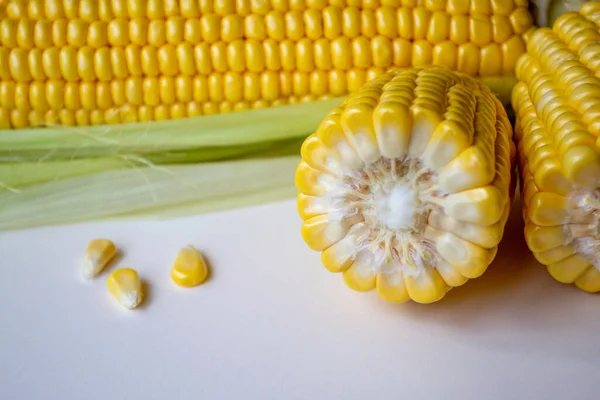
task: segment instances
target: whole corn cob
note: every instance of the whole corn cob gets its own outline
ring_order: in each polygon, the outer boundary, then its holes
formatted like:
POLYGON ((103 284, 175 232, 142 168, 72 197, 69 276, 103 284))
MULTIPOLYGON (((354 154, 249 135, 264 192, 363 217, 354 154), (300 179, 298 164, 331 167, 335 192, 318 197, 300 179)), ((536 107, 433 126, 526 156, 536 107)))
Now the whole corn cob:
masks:
POLYGON ((518 83, 515 87, 512 101, 517 119, 515 126, 522 177, 522 199, 527 244, 539 262, 547 266, 549 273, 557 280, 564 283, 573 283, 585 291, 594 292, 600 291, 600 241, 598 216, 600 212, 600 154, 598 138, 600 132, 600 3, 586 3, 578 13, 567 13, 558 18, 552 28, 540 29, 532 35, 527 47, 528 53, 518 60, 517 71, 518 83))
POLYGON ((367 81, 392 68, 436 64, 481 77, 500 95, 510 91, 514 82, 513 72, 516 59, 525 49, 524 38, 533 28, 527 0, 160 0, 10 0, 0 7, 0 128, 17 128, 44 123, 79 125, 158 120, 273 106, 343 95, 357 90, 367 81))
POLYGON ((511 127, 501 103, 481 82, 470 76, 439 67, 401 69, 385 74, 364 85, 324 119, 316 132, 305 141, 302 148, 302 159, 296 171, 297 201, 299 213, 303 220, 302 235, 309 248, 322 252, 322 262, 329 271, 342 273, 347 286, 358 291, 369 291, 376 288, 382 298, 392 302, 415 301, 425 303, 440 300, 447 291, 483 274, 495 256, 509 214, 513 166, 516 156, 511 127))

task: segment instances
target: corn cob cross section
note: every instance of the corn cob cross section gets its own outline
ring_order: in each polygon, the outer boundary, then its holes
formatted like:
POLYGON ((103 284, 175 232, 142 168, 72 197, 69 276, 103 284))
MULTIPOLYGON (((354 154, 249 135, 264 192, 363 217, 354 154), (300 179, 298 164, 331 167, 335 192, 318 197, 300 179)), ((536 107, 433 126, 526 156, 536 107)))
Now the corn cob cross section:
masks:
POLYGON ((357 90, 366 82, 392 68, 435 64, 481 77, 497 92, 504 93, 514 85, 513 69, 517 58, 525 50, 524 37, 533 27, 526 0, 162 0, 10 0, 0 4, 0 128, 17 128, 44 123, 79 125, 160 120, 272 106, 344 95, 357 90))
POLYGON ((511 127, 501 103, 481 82, 472 77, 440 67, 411 68, 387 73, 375 79, 350 96, 324 119, 316 132, 302 146, 302 159, 296 171, 297 203, 300 216, 303 220, 302 235, 309 248, 322 252, 322 263, 331 272, 342 273, 347 286, 358 291, 377 290, 381 297, 392 302, 414 301, 428 303, 441 299, 447 291, 483 274, 495 256, 509 214, 513 166, 516 156, 511 127))
POLYGON ((584 4, 579 13, 571 12, 558 17, 552 28, 540 29, 532 35, 527 47, 528 53, 519 59, 516 72, 519 82, 515 87, 512 101, 517 118, 515 127, 522 178, 523 215, 526 222, 525 233, 527 244, 539 262, 547 266, 549 272, 558 282, 573 283, 584 291, 600 292, 600 144, 599 140, 600 132, 600 2, 584 4))

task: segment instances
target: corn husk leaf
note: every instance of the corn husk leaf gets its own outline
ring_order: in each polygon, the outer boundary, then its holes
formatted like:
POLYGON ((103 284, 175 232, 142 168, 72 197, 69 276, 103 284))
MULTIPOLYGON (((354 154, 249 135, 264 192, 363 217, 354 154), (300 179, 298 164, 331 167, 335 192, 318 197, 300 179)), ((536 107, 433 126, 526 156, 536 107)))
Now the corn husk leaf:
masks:
POLYGON ((0 230, 4 230, 115 218, 162 218, 222 210, 264 203, 293 197, 295 193, 293 177, 295 168, 299 160, 298 156, 280 157, 162 167, 152 166, 102 172, 35 185, 17 194, 8 191, 0 192, 0 230))
POLYGON ((341 102, 339 98, 289 106, 160 122, 77 128, 46 128, 0 131, 0 230, 14 229, 113 218, 155 218, 228 209, 294 197, 294 172, 303 140, 316 129, 324 116, 341 102))
POLYGON ((326 114, 341 102, 340 98, 325 100, 278 107, 164 121, 85 127, 38 128, 14 130, 0 130, 0 162, 33 162, 129 154, 134 154, 142 156, 192 151, 199 149, 209 149, 208 155, 217 148, 228 148, 304 137, 315 129, 326 114))

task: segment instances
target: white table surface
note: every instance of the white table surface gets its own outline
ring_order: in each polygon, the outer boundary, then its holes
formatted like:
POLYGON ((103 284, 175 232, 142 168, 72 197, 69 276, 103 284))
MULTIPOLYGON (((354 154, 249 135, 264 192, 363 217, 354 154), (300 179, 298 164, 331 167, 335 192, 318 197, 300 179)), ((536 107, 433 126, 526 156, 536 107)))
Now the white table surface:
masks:
POLYGON ((483 277, 449 293, 442 302, 431 305, 389 305, 378 299, 375 293, 363 294, 346 289, 340 275, 331 274, 320 265, 319 254, 306 248, 299 234, 299 221, 292 201, 255 208, 160 222, 111 222, 0 233, 0 400, 241 399, 388 399, 561 400, 598 399, 600 376, 600 298, 554 282, 525 249, 518 213, 510 220, 498 258, 483 277), (123 249, 123 257, 116 265, 136 268, 149 287, 147 302, 139 310, 125 311, 109 297, 105 285, 107 273, 87 284, 79 276, 78 261, 89 239, 107 236, 123 249), (185 289, 174 286, 168 272, 179 248, 190 243, 204 251, 211 263, 213 277, 200 287, 185 289))

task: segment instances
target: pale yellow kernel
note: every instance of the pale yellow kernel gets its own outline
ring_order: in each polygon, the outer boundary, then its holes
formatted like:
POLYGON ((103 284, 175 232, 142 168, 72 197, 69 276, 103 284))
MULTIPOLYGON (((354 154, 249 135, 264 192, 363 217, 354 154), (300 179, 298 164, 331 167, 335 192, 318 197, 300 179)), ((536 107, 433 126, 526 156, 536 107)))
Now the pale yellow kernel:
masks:
POLYGON ((142 285, 138 274, 135 270, 128 268, 120 268, 110 274, 107 280, 107 287, 111 295, 123 306, 128 309, 134 309, 141 303, 143 298, 142 285))
POLYGON ((202 254, 190 245, 180 250, 178 254, 171 270, 171 278, 178 286, 189 287, 196 286, 204 282, 208 276, 208 269, 207 264, 202 254))
POLYGON ((117 249, 113 242, 107 239, 95 239, 90 241, 84 253, 82 269, 82 276, 86 279, 90 279, 101 273, 104 268, 114 259, 117 253, 117 249))

